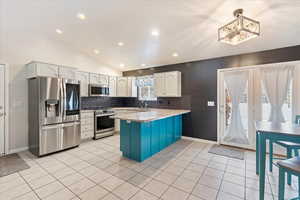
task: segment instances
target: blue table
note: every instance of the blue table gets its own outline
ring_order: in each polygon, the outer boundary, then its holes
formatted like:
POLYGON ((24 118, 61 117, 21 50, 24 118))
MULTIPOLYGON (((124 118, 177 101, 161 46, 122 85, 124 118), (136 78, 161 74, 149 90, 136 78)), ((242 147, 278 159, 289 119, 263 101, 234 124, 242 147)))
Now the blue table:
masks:
POLYGON ((266 142, 271 139, 274 141, 287 141, 291 142, 300 143, 300 125, 299 125, 292 123, 284 123, 264 122, 260 122, 256 122, 256 174, 259 174, 259 198, 260 200, 264 200, 265 188, 265 179, 266 157, 266 142))

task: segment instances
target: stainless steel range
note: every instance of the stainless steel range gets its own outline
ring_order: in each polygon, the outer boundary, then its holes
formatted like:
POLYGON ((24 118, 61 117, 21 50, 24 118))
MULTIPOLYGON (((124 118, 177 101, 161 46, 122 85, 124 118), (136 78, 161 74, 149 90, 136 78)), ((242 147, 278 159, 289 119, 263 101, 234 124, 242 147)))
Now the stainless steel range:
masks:
POLYGON ((94 135, 94 139, 98 139, 109 136, 113 135, 115 131, 114 132, 115 127, 114 120, 115 119, 109 118, 115 114, 115 112, 111 110, 98 110, 96 111, 95 112, 95 126, 94 131, 95 129, 94 135))
POLYGON ((80 141, 80 85, 79 81, 75 80, 46 77, 37 77, 28 80, 29 91, 28 99, 29 105, 29 148, 32 153, 39 156, 51 153, 79 145, 80 141))

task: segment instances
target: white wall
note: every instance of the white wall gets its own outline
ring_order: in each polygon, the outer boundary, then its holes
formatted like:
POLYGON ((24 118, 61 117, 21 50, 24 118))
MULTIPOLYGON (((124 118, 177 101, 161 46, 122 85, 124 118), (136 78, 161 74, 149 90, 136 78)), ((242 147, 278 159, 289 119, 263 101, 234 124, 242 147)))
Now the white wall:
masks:
POLYGON ((9 17, 4 13, 13 12, 10 8, 5 8, 0 0, 0 62, 9 64, 9 95, 10 99, 9 114, 10 127, 9 134, 9 151, 11 152, 27 148, 28 144, 28 124, 27 120, 28 108, 27 82, 25 78, 25 64, 33 60, 63 65, 76 67, 80 70, 113 75, 121 75, 121 72, 105 66, 105 65, 92 57, 76 50, 64 43, 58 39, 50 38, 45 35, 37 35, 32 32, 27 32, 26 26, 20 27, 11 26, 9 17))

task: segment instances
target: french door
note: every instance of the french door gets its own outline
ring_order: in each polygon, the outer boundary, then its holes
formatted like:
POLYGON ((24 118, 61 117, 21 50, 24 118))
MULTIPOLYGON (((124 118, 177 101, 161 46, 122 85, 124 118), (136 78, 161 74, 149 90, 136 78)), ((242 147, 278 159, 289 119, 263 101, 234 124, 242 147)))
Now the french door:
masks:
MULTIPOLYGON (((284 63, 277 64, 247 67, 240 69, 235 68, 219 70, 218 73, 218 143, 227 145, 240 147, 244 148, 255 149, 255 121, 258 120, 269 121, 271 114, 271 104, 268 98, 267 92, 262 80, 263 79, 261 70, 264 66, 268 68, 289 65, 295 66, 292 79, 287 88, 287 95, 282 106, 282 112, 284 117, 284 121, 294 123, 295 121, 295 116, 300 114, 300 63, 284 63)), ((283 151, 275 149, 275 152, 280 153, 283 151)))
POLYGON ((5 106, 5 72, 4 65, 1 65, 0 63, 0 156, 4 155, 5 151, 5 106))
POLYGON ((255 145, 254 123, 254 91, 253 70, 235 70, 233 71, 227 70, 225 71, 219 71, 218 74, 218 136, 218 142, 222 144, 252 149, 255 145))

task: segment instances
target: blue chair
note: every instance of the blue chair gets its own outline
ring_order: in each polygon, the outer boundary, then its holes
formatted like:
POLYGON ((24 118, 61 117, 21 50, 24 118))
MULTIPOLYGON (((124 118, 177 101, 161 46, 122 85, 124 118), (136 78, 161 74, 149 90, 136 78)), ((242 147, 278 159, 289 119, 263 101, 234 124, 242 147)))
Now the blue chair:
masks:
POLYGON ((298 197, 291 199, 292 200, 300 200, 300 157, 295 157, 290 159, 279 161, 278 160, 279 172, 279 181, 278 196, 278 200, 284 200, 285 186, 285 174, 287 173, 288 175, 291 174, 298 177, 298 197))
MULTIPOLYGON (((273 153, 273 145, 274 143, 283 147, 286 148, 286 153, 287 151, 286 158, 289 159, 293 157, 293 156, 299 156, 299 152, 298 151, 300 148, 300 144, 298 143, 289 142, 281 141, 271 141, 270 139, 269 146, 269 171, 272 172, 273 168, 273 162, 274 158, 273 153), (294 151, 294 155, 293 154, 294 151)), ((288 179, 287 181, 288 185, 291 185, 292 179, 290 174, 288 175, 288 179)), ((296 118, 295 122, 296 124, 300 124, 300 115, 297 115, 296 118)), ((277 158, 275 159, 279 159, 281 158, 277 158)))

